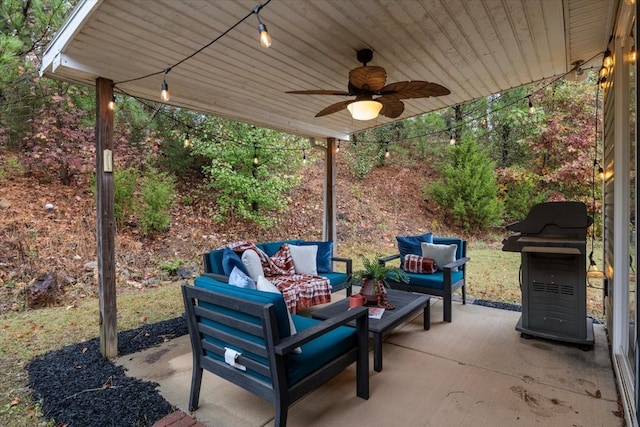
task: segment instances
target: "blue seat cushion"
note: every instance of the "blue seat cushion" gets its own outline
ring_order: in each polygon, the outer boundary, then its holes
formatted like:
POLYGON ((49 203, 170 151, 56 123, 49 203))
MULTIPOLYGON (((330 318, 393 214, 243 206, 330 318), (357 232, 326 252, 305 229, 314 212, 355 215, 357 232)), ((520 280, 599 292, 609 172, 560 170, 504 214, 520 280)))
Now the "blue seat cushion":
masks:
MULTIPOLYGON (((410 282, 407 284, 414 286, 422 286, 442 290, 443 288, 444 276, 444 272, 438 270, 436 273, 424 274, 405 272, 410 282)), ((463 279, 464 275, 463 271, 451 272, 452 280, 452 285, 463 279)), ((389 279, 393 282, 393 279, 389 279)), ((391 285, 392 289, 393 285, 391 285)))
MULTIPOLYGON (((287 366, 287 378, 289 385, 295 384, 316 370, 326 365, 335 358, 340 356, 351 350, 357 346, 357 340, 356 329, 348 326, 343 326, 335 329, 318 338, 315 339, 302 346, 302 354, 291 354, 287 366)), ((292 318, 298 332, 313 326, 321 322, 320 320, 309 318, 293 314, 292 318)))
POLYGON ((330 273, 319 273, 319 276, 327 278, 329 280, 332 287, 340 285, 346 282, 349 276, 345 273, 336 272, 332 272, 330 273))

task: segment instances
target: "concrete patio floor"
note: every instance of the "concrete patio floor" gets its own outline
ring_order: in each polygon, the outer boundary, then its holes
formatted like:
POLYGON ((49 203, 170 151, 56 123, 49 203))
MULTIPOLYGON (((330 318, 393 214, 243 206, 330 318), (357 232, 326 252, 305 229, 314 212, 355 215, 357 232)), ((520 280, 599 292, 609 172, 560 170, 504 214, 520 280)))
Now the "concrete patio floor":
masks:
MULTIPOLYGON (((399 328, 386 339, 383 348, 383 371, 373 372, 373 357, 370 351, 370 400, 362 400, 355 396, 355 365, 349 368, 329 382, 289 408, 288 426, 347 426, 360 425, 383 426, 552 426, 623 426, 624 422, 619 413, 618 400, 604 326, 596 324, 594 331, 596 343, 593 350, 585 352, 572 345, 538 339, 524 340, 514 328, 521 313, 453 302, 453 323, 442 323, 442 302, 432 297, 431 330, 423 331, 421 313, 399 328)), ((120 358, 116 362, 128 369, 128 375, 160 384, 159 390, 165 399, 207 427, 273 426, 274 408, 269 403, 205 371, 199 410, 189 414, 188 403, 192 361, 188 335, 157 347, 120 358)))

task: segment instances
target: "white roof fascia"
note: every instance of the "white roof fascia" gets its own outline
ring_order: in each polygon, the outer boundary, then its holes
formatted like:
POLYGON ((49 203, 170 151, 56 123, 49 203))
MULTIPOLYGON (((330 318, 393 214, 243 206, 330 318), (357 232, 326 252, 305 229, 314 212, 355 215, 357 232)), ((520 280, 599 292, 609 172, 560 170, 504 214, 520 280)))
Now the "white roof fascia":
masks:
POLYGON ((41 77, 47 71, 54 73, 56 68, 61 62, 60 53, 64 53, 69 43, 80 30, 83 24, 99 6, 103 0, 81 0, 75 8, 49 45, 44 54, 39 72, 41 77))

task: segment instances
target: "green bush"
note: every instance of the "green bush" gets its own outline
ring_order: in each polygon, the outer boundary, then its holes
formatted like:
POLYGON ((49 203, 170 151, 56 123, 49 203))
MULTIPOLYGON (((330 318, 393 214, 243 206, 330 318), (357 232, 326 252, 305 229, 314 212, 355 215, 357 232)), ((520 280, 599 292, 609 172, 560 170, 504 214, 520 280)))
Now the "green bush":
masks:
POLYGON ((494 170, 494 165, 486 151, 479 146, 476 141, 470 138, 463 138, 461 144, 449 147, 448 160, 442 168, 440 181, 431 185, 427 185, 424 189, 428 197, 441 206, 447 216, 450 216, 454 224, 466 230, 478 230, 498 224, 502 216, 503 207, 502 202, 498 198, 499 189, 494 170))
MULTIPOLYGON (((344 154, 347 161, 348 168, 355 177, 359 179, 364 179, 367 175, 380 161, 381 153, 379 145, 374 143, 370 143, 353 143, 349 149, 344 151, 344 154)), ((384 155, 384 151, 382 151, 382 155, 384 155)))
POLYGON ((172 175, 163 173, 151 168, 143 175, 141 190, 143 203, 140 212, 139 224, 141 229, 144 234, 149 234, 155 231, 164 231, 168 230, 171 216, 169 212, 173 202, 173 197, 175 193, 175 181, 172 175))
MULTIPOLYGON (((124 224, 125 220, 135 213, 136 209, 136 203, 135 194, 138 178, 138 174, 136 170, 132 169, 125 169, 114 171, 114 217, 116 222, 117 228, 121 228, 124 224)), ((96 183, 96 176, 92 175, 90 179, 90 188, 95 200, 97 192, 96 183)))
POLYGON ((504 192, 504 201, 505 219, 510 220, 521 220, 525 218, 533 205, 546 201, 547 196, 546 192, 538 191, 538 183, 540 179, 537 175, 526 171, 522 171, 518 174, 517 178, 503 184, 504 192))

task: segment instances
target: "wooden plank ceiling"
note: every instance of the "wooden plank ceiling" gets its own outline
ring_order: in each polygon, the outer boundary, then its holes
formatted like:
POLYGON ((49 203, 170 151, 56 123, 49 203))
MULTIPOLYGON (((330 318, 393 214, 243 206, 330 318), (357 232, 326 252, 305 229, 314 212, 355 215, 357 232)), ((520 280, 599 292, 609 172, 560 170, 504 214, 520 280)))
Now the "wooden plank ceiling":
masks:
MULTIPOLYGON (((258 15, 268 29, 273 41, 271 48, 262 48, 258 42, 257 17, 252 15, 198 54, 174 67, 165 75, 172 96, 168 104, 309 137, 348 139, 351 133, 392 121, 383 117, 369 121, 355 121, 346 110, 318 118, 313 117, 326 106, 350 98, 325 95, 295 95, 284 93, 291 90, 326 89, 346 91, 349 71, 361 65, 356 58, 357 49, 368 48, 374 50, 372 65, 385 67, 388 83, 409 80, 426 80, 450 88, 449 96, 404 100, 405 111, 397 120, 455 105, 568 72, 574 61, 593 59, 589 65, 599 66, 608 41, 618 0, 271 0, 258 15)), ((218 37, 248 15, 257 4, 257 0, 87 0, 80 3, 45 53, 41 73, 50 77, 92 86, 98 76, 116 81, 115 90, 158 102, 164 69, 180 62, 218 37)))

